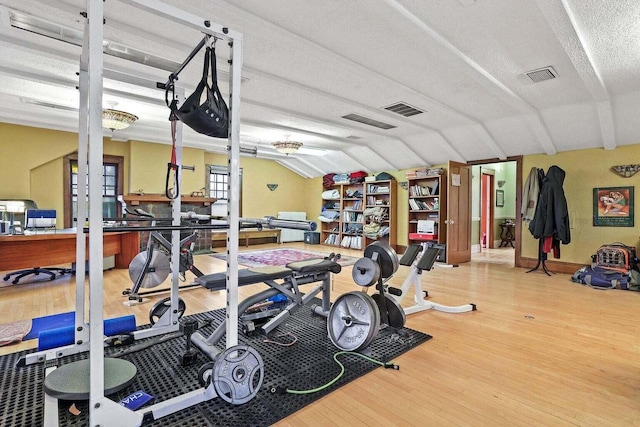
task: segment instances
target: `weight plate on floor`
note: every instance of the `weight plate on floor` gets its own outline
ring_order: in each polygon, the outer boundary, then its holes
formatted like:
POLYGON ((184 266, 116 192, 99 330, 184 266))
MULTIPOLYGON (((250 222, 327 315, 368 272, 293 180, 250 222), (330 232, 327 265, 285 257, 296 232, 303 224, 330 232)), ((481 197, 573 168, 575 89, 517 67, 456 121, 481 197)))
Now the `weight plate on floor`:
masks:
POLYGON ((357 285, 367 287, 373 285, 377 282, 380 277, 380 268, 378 264, 369 258, 362 258, 357 260, 353 267, 352 272, 352 277, 354 281, 357 285))
POLYGON ((327 322, 328 335, 333 344, 340 349, 346 351, 359 351, 369 346, 378 333, 380 326, 380 312, 374 300, 368 295, 358 291, 353 291, 341 295, 332 305, 328 315, 327 322))
MULTIPOLYGON (((171 297, 167 297, 157 302, 156 302, 150 311, 149 316, 150 322, 152 325, 156 323, 165 313, 165 312, 171 308, 171 297)), ((177 312, 179 320, 182 317, 186 310, 186 305, 184 301, 179 298, 178 301, 178 310, 177 312)))
POLYGON ((212 380, 212 376, 213 372, 214 362, 210 361, 204 364, 199 368, 198 373, 198 380, 201 386, 206 388, 210 384, 212 380))
POLYGON ((381 313, 383 313, 386 309, 388 321, 388 326, 398 329, 404 327, 406 320, 406 314, 401 306, 392 296, 385 294, 384 298, 378 293, 371 296, 376 303, 381 313))
POLYGON ((377 254, 377 262, 380 267, 380 275, 385 279, 390 277, 399 269, 399 262, 397 254, 389 245, 389 244, 383 241, 377 241, 370 244, 365 248, 364 257, 373 259, 375 254, 377 254))
POLYGON ((228 348, 217 356, 214 365, 212 378, 215 390, 219 397, 229 403, 236 405, 243 404, 251 400, 259 391, 264 378, 264 363, 259 353, 251 347, 241 345, 237 345, 228 348))
MULTIPOLYGON (((170 261, 167 255, 163 251, 154 250, 152 253, 151 261, 145 272, 144 277, 141 283, 141 288, 153 288, 164 282, 170 272, 170 261)), ((134 285, 142 273, 148 257, 146 251, 137 254, 130 263, 129 268, 129 275, 134 285)))

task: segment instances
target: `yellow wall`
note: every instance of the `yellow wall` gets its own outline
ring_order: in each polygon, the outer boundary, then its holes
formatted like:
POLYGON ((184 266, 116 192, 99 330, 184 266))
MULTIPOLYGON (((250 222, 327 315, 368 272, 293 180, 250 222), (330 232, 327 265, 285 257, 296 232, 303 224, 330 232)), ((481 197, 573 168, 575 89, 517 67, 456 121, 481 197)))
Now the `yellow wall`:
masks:
MULTIPOLYGON (((131 141, 129 156, 130 161, 128 170, 130 178, 129 187, 125 187, 125 193, 135 193, 142 189, 145 194, 164 194, 167 170, 167 166, 171 158, 171 145, 149 143, 140 141, 131 141)), ((195 166, 195 171, 182 170, 182 187, 179 192, 183 195, 188 195, 195 191, 201 191, 205 185, 206 173, 204 166, 205 153, 202 149, 183 148, 182 164, 186 166, 195 166)))
MULTIPOLYGON (((30 174, 31 169, 63 156, 77 150, 78 142, 77 134, 65 132, 0 123, 0 157, 2 164, 0 171, 0 199, 23 198, 29 199, 31 191, 30 174)), ((58 191, 53 186, 50 191, 58 191)))
POLYGON ((56 228, 64 228, 64 219, 63 214, 64 210, 63 183, 63 176, 60 172, 63 167, 63 158, 58 158, 35 168, 30 171, 30 182, 31 184, 29 197, 23 197, 34 200, 40 209, 56 209, 56 228))
MULTIPOLYGON (((308 180, 275 162, 270 160, 259 159, 252 157, 241 157, 240 166, 243 171, 242 206, 242 216, 250 218, 257 218, 265 216, 277 216, 279 211, 302 211, 307 212, 307 218, 316 218, 319 212, 314 214, 314 210, 309 210, 307 204, 309 190, 313 187, 308 180), (278 186, 274 191, 270 191, 266 184, 277 184, 278 186)), ((204 153, 204 164, 227 166, 228 161, 226 155, 218 154, 204 153)), ((320 197, 318 192, 318 201, 320 197)))
MULTIPOLYGON (((593 208, 592 204, 594 188, 623 186, 637 186, 640 175, 627 178, 622 178, 610 170, 611 166, 635 163, 640 156, 640 144, 635 145, 621 146, 613 150, 596 149, 582 150, 560 153, 553 156, 543 155, 525 156, 523 160, 523 185, 532 167, 542 168, 546 172, 550 166, 557 165, 565 171, 566 175, 563 188, 567 199, 571 231, 571 244, 561 246, 561 261, 585 264, 590 263, 590 257, 603 243, 620 242, 633 246, 638 245, 639 221, 636 201, 634 208, 636 214, 635 227, 593 227, 593 208)), ((523 225, 522 240, 522 257, 537 258, 538 242, 531 235, 527 228, 523 225)))

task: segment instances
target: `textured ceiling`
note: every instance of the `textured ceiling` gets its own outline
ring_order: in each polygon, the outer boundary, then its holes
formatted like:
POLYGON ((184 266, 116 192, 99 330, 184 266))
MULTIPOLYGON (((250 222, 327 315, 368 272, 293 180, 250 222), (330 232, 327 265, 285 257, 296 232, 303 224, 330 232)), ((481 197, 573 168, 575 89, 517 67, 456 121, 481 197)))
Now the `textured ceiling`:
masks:
MULTIPOLYGON (((640 141, 640 2, 629 0, 606 2, 599 0, 325 0, 321 1, 265 0, 166 0, 168 4, 241 33, 244 41, 241 95, 241 145, 258 148, 258 157, 272 159, 306 177, 358 170, 373 172, 441 164, 450 160, 469 161, 601 147, 607 149, 640 141), (304 149, 288 157, 277 153, 270 143, 287 138, 303 142, 304 149), (383 108, 400 101, 425 112, 406 118, 383 108), (551 66, 557 78, 534 84, 525 72, 551 66), (385 130, 341 118, 352 113, 395 126, 385 130)), ((13 27, 12 17, 28 16, 38 18, 65 36, 83 34, 85 2, 74 0, 0 0, 0 121, 77 132, 78 114, 77 72, 81 47, 13 27)), ((154 88, 156 82, 165 82, 170 72, 105 54, 104 107, 112 105, 137 115, 140 119, 126 130, 115 132, 114 138, 171 143, 164 94, 154 88)), ((203 36, 197 32, 133 7, 126 1, 109 0, 105 4, 105 39, 111 49, 133 49, 180 65, 203 36)), ((184 145, 224 153, 226 140, 207 138, 188 129, 184 133, 184 145)), ((202 59, 199 55, 181 72, 179 82, 190 93, 200 78, 202 59)), ((218 42, 218 66, 223 94, 228 97, 228 46, 218 42)))

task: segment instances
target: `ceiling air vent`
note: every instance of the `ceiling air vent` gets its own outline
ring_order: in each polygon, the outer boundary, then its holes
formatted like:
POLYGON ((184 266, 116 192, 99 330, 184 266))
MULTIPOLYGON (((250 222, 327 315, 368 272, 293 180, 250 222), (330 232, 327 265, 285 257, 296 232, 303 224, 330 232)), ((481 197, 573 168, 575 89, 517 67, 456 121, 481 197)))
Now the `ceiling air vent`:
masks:
POLYGON ((389 129, 396 128, 396 126, 392 125, 382 122, 369 118, 353 113, 341 117, 350 120, 364 124, 382 129, 388 130, 389 129))
POLYGON ((403 102, 399 102, 383 108, 390 111, 401 115, 405 117, 408 117, 423 113, 425 112, 407 104, 403 102))
POLYGON ((534 83, 538 83, 544 81, 557 78, 557 74, 553 67, 549 66, 550 67, 546 67, 539 69, 530 71, 525 73, 534 83))

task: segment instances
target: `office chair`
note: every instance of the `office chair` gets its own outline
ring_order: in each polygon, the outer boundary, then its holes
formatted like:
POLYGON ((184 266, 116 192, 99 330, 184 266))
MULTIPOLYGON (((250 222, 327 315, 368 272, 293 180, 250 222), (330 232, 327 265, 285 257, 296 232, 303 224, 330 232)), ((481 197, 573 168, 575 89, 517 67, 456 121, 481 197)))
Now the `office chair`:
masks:
MULTIPOLYGON (((25 222, 24 220, 25 229, 34 231, 50 229, 55 229, 56 219, 56 210, 39 210, 33 201, 28 209, 25 210, 25 222)), ((72 270, 67 268, 49 267, 45 268, 39 267, 33 267, 33 268, 21 270, 9 273, 4 276, 4 281, 8 281, 13 276, 15 276, 11 283, 17 285, 20 279, 29 275, 41 275, 39 274, 49 275, 49 280, 55 280, 57 273, 61 276, 72 272, 72 270)))

